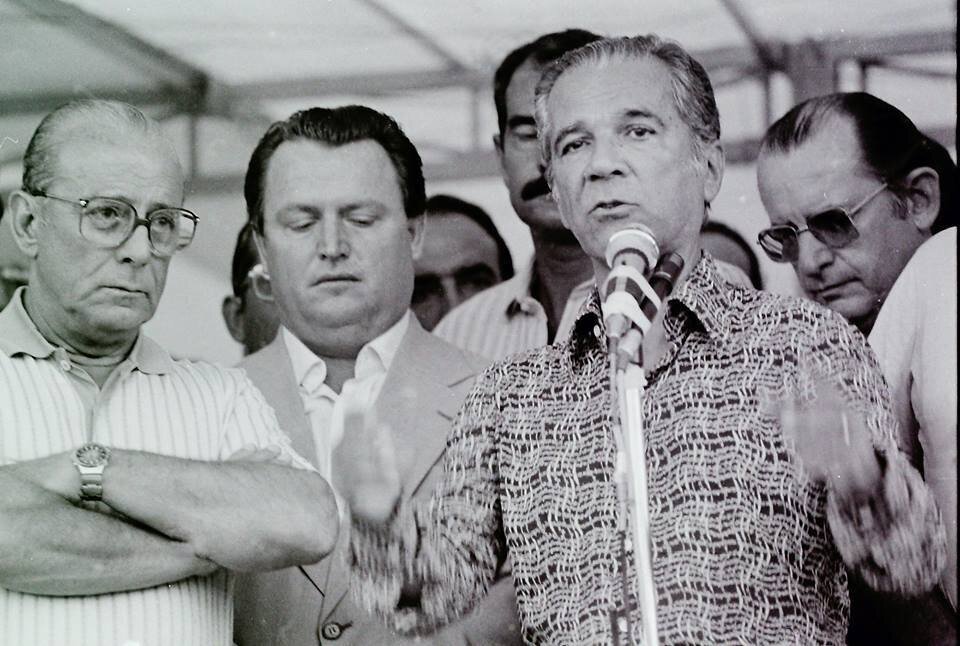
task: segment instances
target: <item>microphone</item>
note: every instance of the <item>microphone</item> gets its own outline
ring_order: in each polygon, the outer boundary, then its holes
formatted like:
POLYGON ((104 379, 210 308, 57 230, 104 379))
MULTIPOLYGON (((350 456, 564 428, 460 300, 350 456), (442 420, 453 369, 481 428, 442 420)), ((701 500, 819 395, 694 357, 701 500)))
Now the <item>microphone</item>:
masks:
POLYGON ((611 270, 605 283, 603 309, 608 341, 608 352, 616 358, 617 369, 622 370, 629 363, 642 366, 642 337, 651 326, 664 298, 671 292, 684 264, 682 257, 675 253, 665 254, 658 262, 659 248, 653 235, 646 227, 637 225, 617 232, 609 239, 605 255, 611 270), (653 266, 653 273, 648 280, 647 275, 653 266))
POLYGON ((658 312, 663 301, 672 291, 677 279, 682 271, 684 264, 682 257, 678 254, 671 252, 662 257, 649 281, 650 286, 656 296, 655 300, 645 299, 640 308, 649 323, 643 329, 636 325, 631 326, 620 340, 616 348, 617 370, 624 370, 629 362, 642 367, 643 363, 642 350, 643 335, 649 327, 658 312))
POLYGON ((641 319, 639 304, 643 297, 643 285, 647 284, 646 277, 659 258, 659 247, 651 231, 642 225, 635 226, 615 232, 609 239, 605 252, 605 258, 611 269, 604 285, 603 315, 608 341, 611 350, 631 326, 631 322, 641 319))

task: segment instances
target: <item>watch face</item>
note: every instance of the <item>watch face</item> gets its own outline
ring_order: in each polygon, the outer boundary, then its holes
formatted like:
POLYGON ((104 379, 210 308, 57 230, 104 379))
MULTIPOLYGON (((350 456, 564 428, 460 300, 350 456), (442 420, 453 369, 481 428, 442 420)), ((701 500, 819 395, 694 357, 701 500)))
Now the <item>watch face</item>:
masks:
POLYGON ((94 467, 102 465, 107 462, 109 455, 109 451, 106 447, 93 443, 82 445, 76 452, 76 459, 79 464, 86 467, 94 467))

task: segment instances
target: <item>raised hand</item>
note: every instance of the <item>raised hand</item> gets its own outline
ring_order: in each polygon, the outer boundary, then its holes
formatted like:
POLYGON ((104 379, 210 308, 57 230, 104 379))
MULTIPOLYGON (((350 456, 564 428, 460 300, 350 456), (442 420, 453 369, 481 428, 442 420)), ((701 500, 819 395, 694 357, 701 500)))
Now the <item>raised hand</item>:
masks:
POLYGON ((813 398, 805 403, 797 399, 790 399, 780 403, 779 416, 785 437, 792 444, 806 471, 814 480, 826 483, 841 499, 847 500, 874 493, 880 485, 882 473, 863 414, 853 410, 842 397, 838 388, 833 386, 828 379, 818 379, 813 386, 813 398))
POLYGON ((349 506, 351 513, 355 518, 373 523, 384 523, 389 519, 399 501, 401 488, 396 456, 389 427, 378 422, 372 412, 368 412, 352 403, 345 401, 343 421, 343 438, 333 455, 334 467, 334 487, 349 506), (350 468, 338 468, 337 465, 351 465, 350 468))

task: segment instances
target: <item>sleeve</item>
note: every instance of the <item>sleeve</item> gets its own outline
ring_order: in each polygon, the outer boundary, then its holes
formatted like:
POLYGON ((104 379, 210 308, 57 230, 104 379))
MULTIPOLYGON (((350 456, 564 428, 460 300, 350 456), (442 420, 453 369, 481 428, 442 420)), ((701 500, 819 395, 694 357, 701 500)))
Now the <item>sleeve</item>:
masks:
POLYGON ((956 608, 957 590, 957 327, 956 232, 950 237, 940 233, 922 246, 907 265, 888 295, 869 338, 891 390, 894 409, 901 424, 901 434, 909 446, 922 450, 924 479, 934 494, 944 518, 947 534, 947 566, 942 573, 942 585, 951 604, 956 608))
POLYGON ((888 391, 875 357, 858 331, 836 318, 830 317, 821 327, 817 342, 810 352, 821 361, 824 374, 834 375, 851 407, 865 416, 875 449, 883 467, 882 485, 869 501, 852 509, 842 505, 832 493, 827 496, 827 518, 836 547, 847 565, 856 572, 872 587, 881 591, 915 595, 931 589, 936 583, 945 562, 945 531, 933 495, 896 444, 896 423, 891 409, 888 391))
POLYGON ((351 535, 351 553, 355 590, 361 604, 385 617, 393 629, 404 634, 424 634, 432 632, 467 613, 483 598, 505 553, 499 492, 499 469, 495 439, 499 417, 494 376, 491 370, 480 377, 460 409, 443 458, 443 475, 429 503, 418 504, 403 498, 388 524, 374 526, 354 520, 351 535))
POLYGON ((219 453, 219 460, 227 460, 242 450, 274 449, 279 451, 278 462, 300 469, 316 471, 314 467, 294 450, 287 435, 281 430, 273 408, 267 403, 264 397, 244 373, 235 369, 229 369, 229 375, 234 381, 233 397, 228 401, 224 426, 219 453))

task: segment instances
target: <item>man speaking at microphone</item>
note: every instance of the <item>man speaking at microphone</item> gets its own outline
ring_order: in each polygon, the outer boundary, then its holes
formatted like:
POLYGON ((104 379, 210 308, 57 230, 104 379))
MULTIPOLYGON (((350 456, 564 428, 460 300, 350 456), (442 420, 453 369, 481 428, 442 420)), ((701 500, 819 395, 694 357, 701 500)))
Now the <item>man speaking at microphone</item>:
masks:
POLYGON ((536 119, 548 179, 563 219, 593 261, 597 286, 606 288, 608 242, 620 230, 645 230, 656 242, 659 255, 682 259, 684 269, 641 340, 646 382, 641 408, 648 492, 651 571, 637 573, 617 490, 618 472, 607 339, 599 294, 587 301, 567 339, 493 365, 481 376, 458 414, 445 455, 445 474, 429 507, 402 503, 388 435, 351 412, 342 451, 372 456, 341 485, 353 513, 352 553, 362 597, 402 631, 427 633, 475 605, 493 578, 500 553, 510 550, 524 638, 530 644, 641 644, 640 582, 652 577, 657 641, 664 644, 840 644, 845 638, 849 610, 846 568, 877 588, 911 595, 935 586, 944 558, 944 531, 929 491, 894 446, 894 424, 883 380, 863 338, 836 315, 810 302, 734 287, 718 276, 714 262, 699 249, 699 233, 708 205, 719 190, 724 166, 714 94, 704 69, 678 45, 649 36, 598 41, 568 54, 545 71, 537 88, 536 119))

